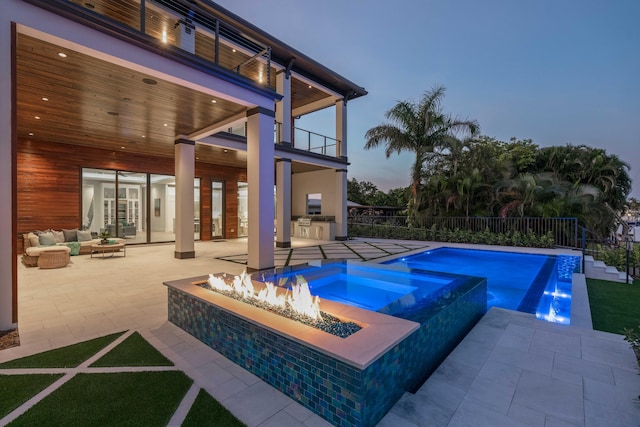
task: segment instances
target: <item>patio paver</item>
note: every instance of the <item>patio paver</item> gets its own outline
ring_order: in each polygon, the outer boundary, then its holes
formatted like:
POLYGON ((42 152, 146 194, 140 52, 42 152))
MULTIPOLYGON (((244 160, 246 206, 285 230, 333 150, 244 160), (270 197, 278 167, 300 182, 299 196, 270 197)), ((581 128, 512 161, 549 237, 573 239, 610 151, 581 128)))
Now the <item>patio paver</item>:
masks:
MULTIPOLYGON (((531 315, 494 308, 486 315, 427 382, 414 394, 407 393, 381 422, 380 426, 471 425, 640 425, 640 407, 636 401, 640 388, 640 377, 633 353, 621 336, 595 331, 582 327, 553 325, 536 319, 531 315), (487 402, 482 390, 496 398, 496 402, 487 402), (565 393, 549 393, 546 387, 553 387, 565 393)), ((21 346, 0 351, 0 362, 9 360, 126 329, 135 329, 204 389, 250 426, 328 426, 327 422, 167 321, 167 293, 162 281, 218 272, 238 274, 244 269, 242 258, 246 251, 246 238, 225 242, 196 242, 196 258, 188 260, 173 259, 174 245, 130 246, 126 258, 113 262, 73 256, 71 266, 55 270, 28 269, 19 264, 19 319, 21 346), (275 407, 253 410, 244 406, 249 395, 254 400, 270 401, 275 407), (234 263, 220 259, 233 254, 234 263)), ((444 244, 429 242, 414 242, 367 239, 368 243, 358 240, 345 242, 353 249, 362 248, 362 255, 376 245, 388 252, 401 253, 444 244)), ((308 252, 321 253, 316 247, 300 250, 305 244, 335 246, 336 242, 294 241, 289 265, 306 262, 308 252)))

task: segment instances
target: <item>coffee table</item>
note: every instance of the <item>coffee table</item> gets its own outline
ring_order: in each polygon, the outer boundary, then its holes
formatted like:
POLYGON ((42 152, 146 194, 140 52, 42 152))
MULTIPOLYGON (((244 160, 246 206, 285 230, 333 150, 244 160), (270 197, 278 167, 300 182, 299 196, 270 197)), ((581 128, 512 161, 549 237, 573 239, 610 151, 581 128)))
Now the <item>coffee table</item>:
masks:
POLYGON ((109 258, 114 256, 115 252, 122 250, 123 257, 126 257, 126 243, 115 243, 111 244, 95 244, 91 245, 91 259, 94 253, 102 253, 102 259, 104 259, 106 253, 110 253, 109 258))

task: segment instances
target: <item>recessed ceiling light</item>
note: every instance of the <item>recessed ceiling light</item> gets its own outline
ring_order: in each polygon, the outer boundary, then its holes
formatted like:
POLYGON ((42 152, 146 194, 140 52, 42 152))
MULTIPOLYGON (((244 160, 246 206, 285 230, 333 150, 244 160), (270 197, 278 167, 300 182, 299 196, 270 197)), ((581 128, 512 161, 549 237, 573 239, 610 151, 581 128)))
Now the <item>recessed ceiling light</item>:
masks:
POLYGON ((157 83, 157 81, 153 79, 149 78, 143 78, 142 80, 145 84, 152 85, 156 85, 157 83))
POLYGON ((166 123, 164 123, 163 126, 166 127, 169 125, 166 123))
POLYGON ((196 157, 196 160, 199 160, 199 157, 196 157))
POLYGON ((125 147, 123 146, 121 146, 121 149, 125 149, 125 147))
POLYGON ((35 116, 33 117, 37 120, 40 120, 42 118, 39 116, 35 116))
POLYGON ((66 58, 67 56, 67 54, 63 52, 59 52, 58 55, 59 57, 66 58))
POLYGON ((310 89, 313 87, 310 85, 308 85, 308 88, 310 89))
POLYGON ((226 149, 224 149, 224 152, 226 153, 229 151, 226 149))
POLYGON ((28 135, 30 136, 34 136, 34 133, 33 132, 29 132, 28 135))
POLYGON ((146 138, 146 136, 144 135, 142 135, 142 138, 146 138))
POLYGON ((233 50, 232 48, 232 52, 235 53, 236 51, 235 47, 233 50))
POLYGON ((48 101, 49 99, 46 97, 45 97, 40 98, 44 101, 48 101))
POLYGON ((210 101, 213 103, 217 103, 217 100, 213 99, 210 101))

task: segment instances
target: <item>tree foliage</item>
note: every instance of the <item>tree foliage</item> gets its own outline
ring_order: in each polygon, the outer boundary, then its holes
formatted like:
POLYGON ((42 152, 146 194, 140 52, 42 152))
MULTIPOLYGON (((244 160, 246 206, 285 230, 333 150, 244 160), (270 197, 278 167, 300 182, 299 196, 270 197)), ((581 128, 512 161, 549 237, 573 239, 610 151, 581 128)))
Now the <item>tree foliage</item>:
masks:
POLYGON ((399 102, 386 112, 387 123, 369 129, 365 135, 366 140, 365 149, 375 148, 383 144, 385 145, 385 154, 388 159, 393 153, 409 152, 415 154, 415 160, 411 169, 410 180, 411 197, 408 208, 411 221, 417 214, 419 202, 418 196, 422 183, 424 167, 436 149, 453 136, 463 133, 474 135, 479 127, 476 121, 470 120, 461 120, 444 113, 441 105, 445 92, 445 88, 441 86, 436 86, 423 94, 418 102, 408 100, 399 102))

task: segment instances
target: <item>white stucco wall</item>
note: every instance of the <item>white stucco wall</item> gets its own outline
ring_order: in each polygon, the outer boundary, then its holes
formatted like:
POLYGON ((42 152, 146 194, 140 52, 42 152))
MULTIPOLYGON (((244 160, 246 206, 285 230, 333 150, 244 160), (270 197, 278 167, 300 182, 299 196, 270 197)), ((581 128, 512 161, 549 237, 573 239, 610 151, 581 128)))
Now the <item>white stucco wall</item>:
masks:
POLYGON ((336 211, 335 196, 336 190, 335 177, 336 173, 334 169, 292 174, 292 216, 306 215, 306 195, 311 194, 320 193, 322 196, 321 206, 322 210, 321 215, 326 216, 333 216, 337 215, 336 211))

